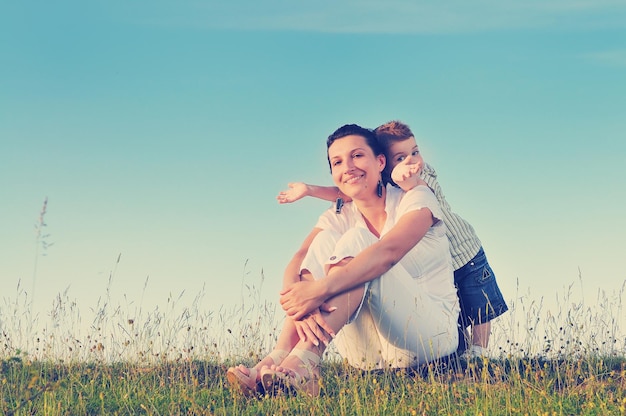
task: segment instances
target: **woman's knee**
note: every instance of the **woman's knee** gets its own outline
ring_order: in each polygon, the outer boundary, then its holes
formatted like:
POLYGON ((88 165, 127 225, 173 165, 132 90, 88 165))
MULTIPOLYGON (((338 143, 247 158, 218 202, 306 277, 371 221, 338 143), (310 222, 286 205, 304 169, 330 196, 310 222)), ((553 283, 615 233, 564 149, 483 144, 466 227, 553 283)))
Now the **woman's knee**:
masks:
POLYGON ((353 257, 361 251, 377 242, 379 240, 369 230, 359 227, 354 227, 343 234, 337 243, 335 252, 347 252, 353 255, 349 256, 344 257, 353 257))
POLYGON ((318 279, 324 276, 325 274, 324 266, 334 249, 341 236, 337 232, 330 230, 321 230, 312 241, 300 268, 301 272, 309 272, 314 278, 318 279))

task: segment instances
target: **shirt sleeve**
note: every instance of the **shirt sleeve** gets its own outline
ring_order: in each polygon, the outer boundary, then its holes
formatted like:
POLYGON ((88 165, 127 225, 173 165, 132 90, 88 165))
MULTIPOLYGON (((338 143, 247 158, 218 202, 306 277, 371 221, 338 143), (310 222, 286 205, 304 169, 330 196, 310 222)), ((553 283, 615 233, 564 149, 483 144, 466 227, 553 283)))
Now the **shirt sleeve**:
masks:
POLYGON ((425 186, 417 186, 404 195, 398 207, 398 212, 397 219, 401 218, 406 213, 424 208, 429 208, 437 222, 442 220, 442 214, 441 209, 437 200, 431 189, 425 186))
POLYGON ((341 213, 337 214, 334 207, 329 208, 323 213, 319 217, 315 227, 324 230, 332 230, 341 234, 345 233, 349 227, 348 221, 346 216, 347 214, 347 208, 345 205, 341 213))

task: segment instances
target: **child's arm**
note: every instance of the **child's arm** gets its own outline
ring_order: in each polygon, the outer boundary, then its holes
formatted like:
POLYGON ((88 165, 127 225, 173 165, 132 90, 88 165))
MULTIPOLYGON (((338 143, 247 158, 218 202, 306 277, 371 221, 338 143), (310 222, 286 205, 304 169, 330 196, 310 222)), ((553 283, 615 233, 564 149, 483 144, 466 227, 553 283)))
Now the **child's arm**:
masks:
POLYGON ((295 202, 300 199, 307 196, 313 197, 329 201, 334 201, 341 196, 346 202, 351 200, 341 193, 337 187, 331 186, 322 186, 312 185, 301 182, 292 182, 288 184, 289 189, 280 192, 277 197, 278 202, 282 204, 295 202))
POLYGON ((422 163, 418 161, 417 163, 409 164, 409 158, 406 158, 393 168, 391 175, 392 180, 404 191, 407 192, 417 186, 421 182, 420 173, 422 167, 422 163))

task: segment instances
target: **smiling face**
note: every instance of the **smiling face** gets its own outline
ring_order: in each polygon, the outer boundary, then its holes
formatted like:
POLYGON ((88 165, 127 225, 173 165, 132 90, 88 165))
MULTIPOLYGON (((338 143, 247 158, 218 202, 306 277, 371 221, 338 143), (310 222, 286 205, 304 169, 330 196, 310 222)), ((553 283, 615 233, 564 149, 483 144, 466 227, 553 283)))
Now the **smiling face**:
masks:
POLYGON ((348 135, 334 141, 328 148, 328 156, 331 168, 331 173, 335 183, 343 193, 353 199, 366 199, 370 197, 376 197, 376 189, 380 176, 380 172, 384 169, 385 163, 385 159, 384 155, 380 155, 376 156, 364 137, 357 135, 348 135))

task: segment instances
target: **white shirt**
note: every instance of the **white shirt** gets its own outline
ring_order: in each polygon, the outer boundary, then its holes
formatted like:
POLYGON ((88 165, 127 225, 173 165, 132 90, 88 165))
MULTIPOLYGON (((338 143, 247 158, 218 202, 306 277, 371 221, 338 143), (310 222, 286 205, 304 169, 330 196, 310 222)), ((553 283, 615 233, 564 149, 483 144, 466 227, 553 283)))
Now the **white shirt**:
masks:
MULTIPOLYGON (((419 186, 406 193, 395 187, 387 184, 386 202, 385 209, 387 214, 387 218, 381 234, 381 238, 392 229, 403 215, 409 212, 423 208, 428 208, 432 212, 435 222, 416 246, 411 249, 399 262, 413 277, 428 280, 432 278, 438 279, 442 277, 448 281, 449 274, 439 272, 451 265, 451 259, 448 240, 446 236, 446 227, 442 219, 443 215, 436 198, 432 191, 426 186, 419 186)), ((339 215, 332 209, 325 211, 319 218, 315 227, 323 229, 330 229, 342 234, 354 227, 368 228, 357 206, 352 202, 348 202, 343 207, 339 215)), ((342 258, 342 253, 336 253, 338 258, 342 258)))

